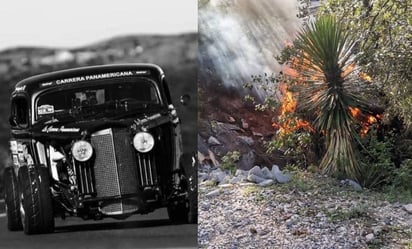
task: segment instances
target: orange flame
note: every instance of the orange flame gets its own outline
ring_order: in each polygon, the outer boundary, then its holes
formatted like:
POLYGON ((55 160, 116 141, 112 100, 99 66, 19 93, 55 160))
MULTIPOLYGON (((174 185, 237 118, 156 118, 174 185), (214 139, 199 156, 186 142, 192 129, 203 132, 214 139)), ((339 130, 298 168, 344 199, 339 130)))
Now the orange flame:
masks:
POLYGON ((368 74, 361 72, 360 71, 359 76, 360 78, 368 82, 372 82, 372 80, 371 76, 368 75, 368 74))
MULTIPOLYGON (((298 104, 292 92, 287 89, 287 85, 284 83, 279 85, 279 89, 283 97, 280 113, 278 118, 278 122, 275 122, 271 125, 276 129, 278 129, 280 134, 287 134, 297 130, 302 129, 312 132, 316 132, 308 121, 302 120, 292 115, 296 110, 297 104, 298 104)), ((306 54, 299 58, 295 57, 291 58, 289 66, 282 67, 282 72, 287 76, 295 79, 297 84, 306 84, 307 81, 322 81, 325 77, 321 69, 310 61, 308 55, 306 54), (301 75, 297 69, 305 67, 307 73, 301 75)), ((349 107, 350 112, 353 117, 360 121, 362 127, 360 133, 363 138, 368 132, 373 124, 378 122, 382 117, 381 115, 371 115, 363 114, 359 108, 353 107, 349 107)), ((357 65, 353 63, 344 68, 341 76, 346 77, 357 70, 357 65)), ((358 77, 367 82, 372 82, 372 78, 367 74, 359 71, 358 77)), ((285 41, 285 46, 293 46, 292 42, 285 41)), ((315 99, 319 97, 315 94, 311 97, 315 99)))
POLYGON ((353 107, 349 107, 350 112, 353 117, 360 121, 361 125, 360 135, 363 137, 367 134, 373 124, 377 123, 378 121, 382 119, 382 115, 379 114, 375 115, 371 115, 363 114, 359 108, 353 107))
POLYGON ((297 106, 297 102, 294 97, 292 92, 287 89, 287 85, 283 82, 279 87, 281 94, 282 92, 283 99, 282 104, 280 110, 280 116, 278 117, 279 123, 274 122, 272 126, 279 131, 280 135, 284 135, 300 129, 307 130, 314 133, 314 130, 308 121, 303 120, 296 117, 289 117, 289 115, 295 112, 297 106))

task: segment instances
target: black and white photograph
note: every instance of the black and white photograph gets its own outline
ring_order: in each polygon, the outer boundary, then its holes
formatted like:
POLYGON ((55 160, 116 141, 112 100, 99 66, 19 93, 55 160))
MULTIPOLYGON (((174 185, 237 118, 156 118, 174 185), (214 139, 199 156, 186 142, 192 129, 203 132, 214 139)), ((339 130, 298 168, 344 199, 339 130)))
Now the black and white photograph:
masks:
POLYGON ((0 8, 0 188, 0 248, 197 248, 197 43, 197 2, 189 0, 173 1, 134 1, 130 0, 110 1, 45 1, 31 2, 5 1, 0 8))

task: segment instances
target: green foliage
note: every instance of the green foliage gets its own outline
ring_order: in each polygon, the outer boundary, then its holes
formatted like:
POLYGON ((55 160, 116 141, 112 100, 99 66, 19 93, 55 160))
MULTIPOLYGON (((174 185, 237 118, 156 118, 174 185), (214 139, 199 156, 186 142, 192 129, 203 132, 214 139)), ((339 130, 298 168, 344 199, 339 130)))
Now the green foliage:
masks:
POLYGON ((358 178, 361 185, 368 188, 380 189, 384 186, 392 183, 394 179, 394 174, 395 166, 392 160, 393 150, 393 137, 388 136, 381 140, 378 140, 377 135, 375 129, 371 129, 361 141, 361 148, 359 151, 359 159, 361 167, 360 174, 358 178))
POLYGON ((237 168, 236 163, 239 161, 240 157, 240 152, 238 151, 228 151, 226 155, 221 158, 222 162, 221 163, 221 168, 225 170, 227 170, 232 174, 234 174, 237 168))
POLYGON ((386 117, 390 119, 399 115, 407 127, 412 128, 412 18, 412 6, 409 1, 403 0, 367 0, 363 1, 351 0, 346 1, 336 0, 329 0, 321 7, 319 15, 333 15, 344 25, 344 29, 348 31, 358 38, 356 48, 359 65, 362 67, 362 70, 372 76, 372 84, 376 86, 377 91, 375 93, 376 101, 389 105, 386 109, 386 117), (382 99, 385 101, 378 101, 382 99))
POLYGON ((271 141, 267 142, 266 144, 267 153, 271 153, 276 150, 282 151, 285 156, 292 159, 292 163, 296 164, 304 168, 308 166, 307 156, 311 151, 312 136, 309 132, 303 131, 294 131, 283 134, 280 134, 271 141))
POLYGON ((348 220, 362 218, 362 217, 366 217, 368 216, 368 212, 367 207, 366 207, 362 205, 358 205, 360 206, 355 206, 347 210, 338 209, 333 211, 326 211, 326 215, 330 220, 332 223, 336 223, 348 220))
POLYGON ((397 189, 403 190, 405 191, 409 191, 410 194, 412 194, 412 159, 405 159, 407 160, 403 161, 399 168, 394 169, 394 173, 393 186, 397 189))
POLYGON ((278 87, 278 83, 277 78, 274 74, 269 74, 265 73, 262 75, 251 75, 252 81, 244 83, 243 86, 246 89, 252 90, 254 86, 255 87, 263 91, 266 94, 262 103, 257 103, 254 97, 250 95, 245 96, 245 100, 251 102, 255 105, 255 109, 259 111, 269 110, 271 111, 275 111, 279 108, 279 104, 281 100, 279 95, 277 91, 278 87))
POLYGON ((386 190, 389 194, 394 193, 398 195, 401 193, 406 196, 411 196, 412 192, 412 159, 405 159, 397 168, 393 160, 396 155, 394 152, 396 147, 394 142, 399 138, 391 133, 382 139, 378 139, 375 129, 371 129, 364 138, 361 139, 361 148, 359 151, 359 157, 361 168, 359 179, 361 184, 366 187, 374 189, 386 190))

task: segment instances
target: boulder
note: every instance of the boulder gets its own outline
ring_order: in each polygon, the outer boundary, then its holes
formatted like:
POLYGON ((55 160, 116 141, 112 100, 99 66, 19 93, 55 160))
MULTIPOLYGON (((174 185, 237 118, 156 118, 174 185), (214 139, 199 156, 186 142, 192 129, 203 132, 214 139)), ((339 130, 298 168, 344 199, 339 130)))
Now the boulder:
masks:
POLYGON ((211 135, 208 139, 208 144, 211 145, 221 145, 221 142, 216 138, 212 136, 211 135))
POLYGON ((275 183, 274 180, 270 179, 268 179, 263 181, 257 184, 260 185, 258 186, 265 187, 270 186, 274 184, 275 183))
POLYGON ((253 150, 251 150, 247 153, 242 155, 238 163, 238 168, 245 170, 249 170, 254 165, 255 159, 255 154, 253 150))
POLYGON ((404 205, 403 206, 404 210, 410 214, 412 214, 412 203, 404 205))
POLYGON ((249 170, 248 175, 253 175, 257 176, 261 178, 265 178, 265 176, 262 172, 262 169, 258 166, 257 165, 255 166, 249 170))
POLYGON ((271 172, 276 180, 277 182, 282 183, 286 183, 290 181, 291 179, 290 175, 289 175, 282 173, 277 165, 273 165, 272 168, 271 172))
POLYGON ((247 178, 248 181, 259 184, 260 183, 264 182, 267 179, 251 174, 249 174, 247 178))
POLYGON ((248 146, 252 146, 254 145, 254 141, 253 138, 246 136, 238 136, 239 140, 244 143, 248 145, 248 146))
POLYGON ((235 173, 235 176, 247 176, 248 175, 248 171, 239 169, 237 169, 235 173))
POLYGON ((271 171, 266 167, 265 167, 261 169, 261 172, 264 178, 269 179, 273 179, 274 177, 271 171))
POLYGON ((223 182, 225 178, 228 175, 219 168, 215 170, 213 170, 210 174, 210 175, 209 179, 217 183, 219 183, 223 182))

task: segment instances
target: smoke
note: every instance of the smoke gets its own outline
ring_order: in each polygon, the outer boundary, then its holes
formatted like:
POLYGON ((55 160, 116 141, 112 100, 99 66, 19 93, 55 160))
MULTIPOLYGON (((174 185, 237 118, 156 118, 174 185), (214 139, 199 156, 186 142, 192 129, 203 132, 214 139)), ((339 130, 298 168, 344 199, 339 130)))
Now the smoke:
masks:
MULTIPOLYGON (((218 75, 222 83, 228 88, 234 88, 243 93, 242 83, 251 81, 251 75, 276 72, 280 71, 280 66, 274 57, 279 55, 286 41, 291 41, 294 35, 301 25, 297 17, 298 1, 272 0, 261 0, 257 1, 245 0, 211 0, 199 9, 200 56, 199 60, 201 70, 209 70, 218 75)), ((256 91, 257 95, 261 97, 263 93, 256 91)), ((200 84, 212 84, 205 81, 200 84)))

